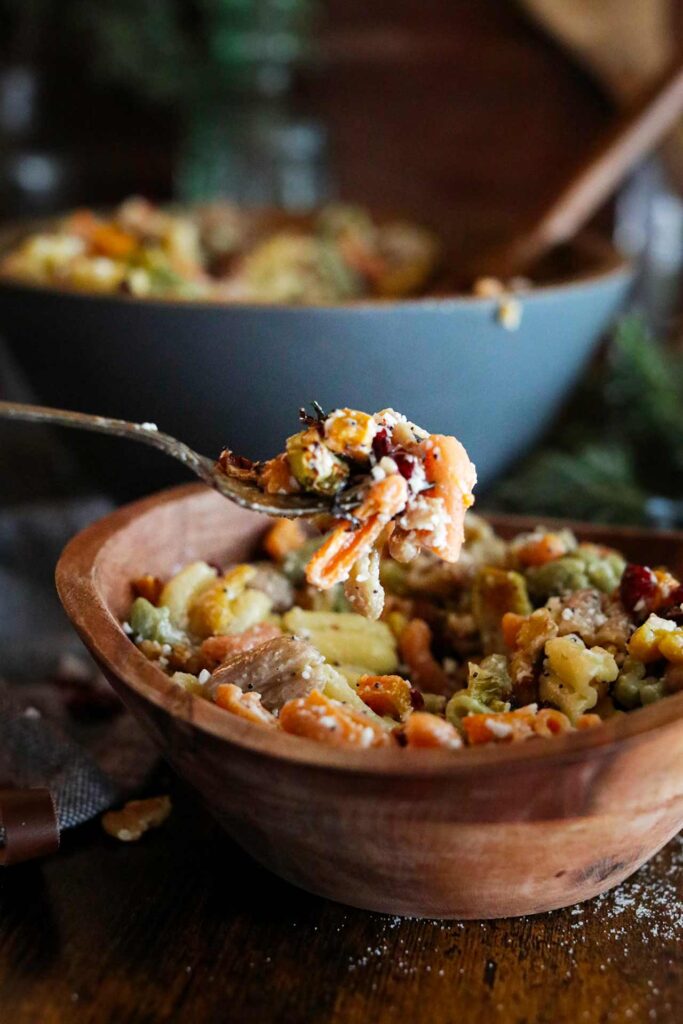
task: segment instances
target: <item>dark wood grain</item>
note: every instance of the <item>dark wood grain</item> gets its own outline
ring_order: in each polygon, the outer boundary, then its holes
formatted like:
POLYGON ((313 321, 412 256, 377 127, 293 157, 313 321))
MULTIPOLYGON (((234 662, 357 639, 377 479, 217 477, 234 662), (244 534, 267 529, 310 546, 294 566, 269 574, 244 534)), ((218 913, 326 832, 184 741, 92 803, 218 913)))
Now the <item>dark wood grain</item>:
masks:
MULTIPOLYGON (((650 1024, 678 1024, 683 1013, 683 871, 683 845, 678 840, 614 893, 575 908, 537 917, 485 923, 405 921, 341 907, 296 890, 262 870, 232 845, 191 798, 174 786, 174 812, 165 827, 128 846, 106 837, 96 822, 67 838, 59 855, 43 865, 20 866, 0 874, 0 1020, 5 1024, 218 1024, 250 1022, 261 1024, 403 1024, 407 1021, 434 1024, 650 1024)), ((169 780, 161 779, 158 791, 168 791, 169 780)))

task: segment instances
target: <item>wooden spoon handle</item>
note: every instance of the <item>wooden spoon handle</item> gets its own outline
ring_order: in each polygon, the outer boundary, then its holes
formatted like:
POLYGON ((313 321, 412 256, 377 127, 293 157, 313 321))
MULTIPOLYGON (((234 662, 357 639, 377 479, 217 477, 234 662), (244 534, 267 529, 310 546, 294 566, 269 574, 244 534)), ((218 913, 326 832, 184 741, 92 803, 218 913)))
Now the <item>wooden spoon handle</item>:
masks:
POLYGON ((683 113, 683 57, 679 54, 669 67, 599 140, 587 157, 550 202, 546 204, 529 229, 510 243, 493 253, 482 263, 480 272, 505 279, 521 274, 553 247, 567 241, 574 236, 609 197, 632 168, 665 137, 683 113))

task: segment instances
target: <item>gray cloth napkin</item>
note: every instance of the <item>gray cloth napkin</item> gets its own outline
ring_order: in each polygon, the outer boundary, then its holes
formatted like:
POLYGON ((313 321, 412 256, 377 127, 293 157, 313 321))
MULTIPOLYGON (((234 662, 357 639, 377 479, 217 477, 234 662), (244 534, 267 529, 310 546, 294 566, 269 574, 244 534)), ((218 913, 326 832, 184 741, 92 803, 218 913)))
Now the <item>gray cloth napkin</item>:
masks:
MULTIPOLYGON (((84 651, 59 604, 54 585, 54 568, 63 547, 75 533, 111 509, 111 501, 100 495, 73 496, 84 489, 76 468, 56 436, 33 426, 0 422, 0 788, 49 788, 55 802, 60 830, 86 821, 141 787, 158 759, 153 747, 113 694, 89 656, 84 651)), ((31 396, 17 376, 0 344, 0 398, 29 401, 31 396)))

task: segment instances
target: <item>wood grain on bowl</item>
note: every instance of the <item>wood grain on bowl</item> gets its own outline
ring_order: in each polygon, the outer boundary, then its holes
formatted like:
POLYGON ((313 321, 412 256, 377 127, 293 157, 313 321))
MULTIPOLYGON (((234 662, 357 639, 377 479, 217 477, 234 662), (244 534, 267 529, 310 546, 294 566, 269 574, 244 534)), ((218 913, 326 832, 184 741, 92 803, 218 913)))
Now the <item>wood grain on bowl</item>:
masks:
MULTIPOLYGON (((77 536, 66 548, 56 572, 59 593, 70 619, 120 695, 144 725, 180 775, 193 785, 230 835, 267 868, 307 890, 354 906, 391 913, 435 917, 488 918, 540 912, 586 899, 617 884, 664 845, 683 825, 683 693, 592 730, 515 746, 472 748, 457 752, 388 750, 350 751, 329 748, 276 731, 262 730, 180 690, 136 649, 118 623, 128 615, 131 579, 144 571, 166 576, 193 558, 224 563, 248 557, 267 522, 195 484, 157 495, 112 514, 77 536)), ((683 567, 683 535, 575 526, 580 537, 615 544, 632 559, 683 567)), ((528 520, 494 519, 496 527, 508 534, 528 525, 528 520)))

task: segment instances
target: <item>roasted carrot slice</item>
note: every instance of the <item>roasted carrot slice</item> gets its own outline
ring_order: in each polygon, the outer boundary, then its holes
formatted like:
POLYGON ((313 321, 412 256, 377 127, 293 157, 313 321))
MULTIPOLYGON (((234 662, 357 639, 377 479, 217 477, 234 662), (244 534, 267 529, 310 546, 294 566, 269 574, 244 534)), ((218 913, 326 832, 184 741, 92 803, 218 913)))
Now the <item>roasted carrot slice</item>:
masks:
POLYGON ((355 560, 369 551, 379 538, 386 524, 405 507, 408 493, 406 479, 395 473, 374 484, 355 513, 357 519, 361 521, 361 526, 354 529, 350 523, 345 523, 338 527, 315 553, 306 567, 306 579, 309 584, 321 590, 325 590, 346 579, 355 560))
POLYGON ((567 544, 560 534, 551 532, 531 537, 520 547, 515 550, 516 557, 522 566, 539 566, 555 560, 567 554, 567 544))
POLYGON ((396 675, 365 675, 360 678, 357 689, 358 695, 375 713, 381 716, 389 716, 399 720, 405 718, 410 712, 412 708, 411 689, 410 683, 405 679, 396 675))
POLYGON ((462 444, 453 437, 442 435, 432 435, 419 445, 424 453, 426 478, 433 486, 425 495, 429 497, 440 498, 445 506, 446 517, 444 542, 435 544, 431 540, 431 535, 425 532, 418 534, 424 546, 447 562, 457 562, 464 539, 464 526, 465 512, 474 502, 472 490, 476 482, 476 470, 462 444))
POLYGON ((338 701, 330 699, 318 691, 314 690, 305 697, 287 701, 280 710, 279 720, 280 726, 285 732, 309 738, 336 747, 355 747, 364 748, 388 746, 393 742, 389 733, 360 713, 355 711, 338 701))

